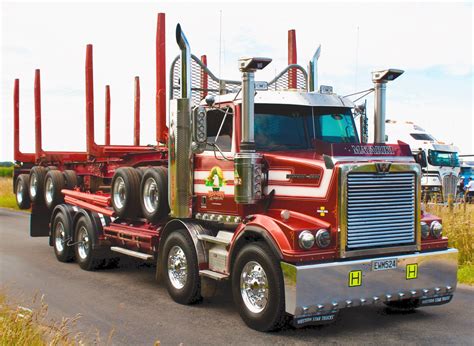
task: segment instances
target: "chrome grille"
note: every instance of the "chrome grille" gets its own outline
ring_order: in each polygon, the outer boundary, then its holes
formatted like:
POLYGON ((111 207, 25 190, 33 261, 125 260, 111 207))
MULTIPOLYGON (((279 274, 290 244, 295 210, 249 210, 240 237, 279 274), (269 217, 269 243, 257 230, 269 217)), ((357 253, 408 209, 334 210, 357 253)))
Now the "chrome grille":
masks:
POLYGON ((386 174, 368 173, 349 173, 347 184, 347 249, 349 250, 388 246, 413 244, 415 240, 415 175, 411 173, 390 173, 386 174))
POLYGON ((458 179, 456 176, 451 174, 452 175, 447 175, 443 177, 442 182, 443 193, 444 201, 448 201, 448 197, 451 193, 455 198, 456 196, 458 179))

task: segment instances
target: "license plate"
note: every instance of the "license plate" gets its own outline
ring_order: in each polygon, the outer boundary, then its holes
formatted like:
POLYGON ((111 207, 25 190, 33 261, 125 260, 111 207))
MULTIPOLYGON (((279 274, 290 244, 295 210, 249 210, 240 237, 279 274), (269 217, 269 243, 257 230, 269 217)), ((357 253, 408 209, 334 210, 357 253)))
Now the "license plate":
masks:
POLYGON ((376 260, 372 261, 372 271, 388 270, 397 268, 397 258, 390 258, 392 259, 376 260))

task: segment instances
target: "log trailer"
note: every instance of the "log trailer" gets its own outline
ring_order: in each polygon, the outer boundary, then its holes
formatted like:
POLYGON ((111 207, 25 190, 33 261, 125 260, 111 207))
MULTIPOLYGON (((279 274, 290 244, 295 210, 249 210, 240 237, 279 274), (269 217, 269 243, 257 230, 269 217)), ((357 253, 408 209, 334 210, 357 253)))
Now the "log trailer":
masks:
POLYGON ((352 102, 334 93, 331 87, 317 85, 318 48, 307 70, 296 63, 295 32, 289 31, 289 65, 270 82, 255 81, 255 73, 271 62, 268 58, 241 58, 238 63, 243 79, 236 81, 217 78, 207 67, 205 55, 200 59, 191 54, 190 46, 179 23, 176 28, 176 40, 181 53, 171 62, 169 82, 169 130, 166 124, 165 16, 159 13, 156 40, 156 146, 139 146, 139 110, 135 112, 135 142, 133 146, 109 144, 110 105, 106 112, 106 145, 97 145, 94 140, 94 110, 92 46, 87 46, 85 79, 87 152, 46 152, 41 147, 41 114, 39 70, 35 82, 36 153, 22 153, 19 148, 19 81, 15 81, 14 97, 15 169, 14 188, 20 208, 31 208, 30 236, 47 236, 58 260, 64 262, 75 260, 83 270, 92 270, 113 263, 119 254, 156 262, 157 279, 164 283, 172 299, 181 304, 197 303, 217 281, 230 280, 235 303, 244 322, 251 328, 262 331, 276 330, 291 321, 295 326, 332 322, 341 309, 381 303, 398 310, 449 303, 457 284, 457 249, 448 248, 448 239, 442 236, 442 219, 421 211, 421 170, 406 143, 385 144, 385 85, 404 71, 392 69, 372 73, 375 89, 375 138, 373 144, 361 143, 355 129, 352 102))

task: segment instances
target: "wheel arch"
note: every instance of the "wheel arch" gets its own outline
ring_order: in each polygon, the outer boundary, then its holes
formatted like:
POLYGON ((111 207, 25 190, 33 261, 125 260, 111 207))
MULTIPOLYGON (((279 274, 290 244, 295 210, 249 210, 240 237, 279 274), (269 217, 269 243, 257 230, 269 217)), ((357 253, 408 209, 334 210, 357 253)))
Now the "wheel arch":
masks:
POLYGON ((166 224, 163 228, 161 232, 160 239, 158 247, 157 258, 156 277, 157 281, 161 281, 162 277, 161 267, 160 264, 162 260, 163 252, 163 247, 166 239, 172 232, 177 230, 182 229, 186 230, 192 240, 197 254, 198 265, 200 268, 202 264, 208 263, 208 258, 204 243, 198 239, 198 235, 206 234, 207 235, 211 235, 211 232, 203 227, 201 224, 195 222, 178 219, 173 219, 166 224))
POLYGON ((257 241, 261 241, 265 243, 269 248, 277 259, 282 260, 283 256, 279 246, 268 230, 261 226, 253 225, 248 225, 243 228, 236 236, 233 242, 229 251, 228 272, 230 273, 238 253, 244 246, 250 243, 257 241))

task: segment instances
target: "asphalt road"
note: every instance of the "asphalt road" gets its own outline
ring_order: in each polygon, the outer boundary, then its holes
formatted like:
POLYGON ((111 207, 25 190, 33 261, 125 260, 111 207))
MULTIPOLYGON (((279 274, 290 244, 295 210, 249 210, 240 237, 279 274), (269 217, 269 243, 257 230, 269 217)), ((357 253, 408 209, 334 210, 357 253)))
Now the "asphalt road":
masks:
POLYGON ((413 313, 391 313, 382 306, 369 306, 342 310, 334 324, 298 329, 288 328, 282 331, 273 333, 262 333, 251 330, 242 322, 234 306, 229 285, 223 284, 219 286, 215 297, 193 306, 182 306, 173 302, 164 287, 154 282, 154 268, 132 261, 121 263, 118 268, 90 272, 82 271, 76 263, 63 264, 57 261, 52 248, 48 244, 47 238, 29 238, 29 214, 0 209, 0 282, 11 297, 25 299, 39 293, 45 295, 45 300, 49 307, 49 316, 54 318, 69 317, 82 314, 75 328, 92 337, 98 329, 103 342, 113 330, 112 340, 114 344, 140 345, 151 345, 158 340, 164 345, 191 344, 302 344, 310 343, 343 344, 474 344, 474 289, 466 286, 459 287, 452 302, 446 305, 420 309, 413 313))

